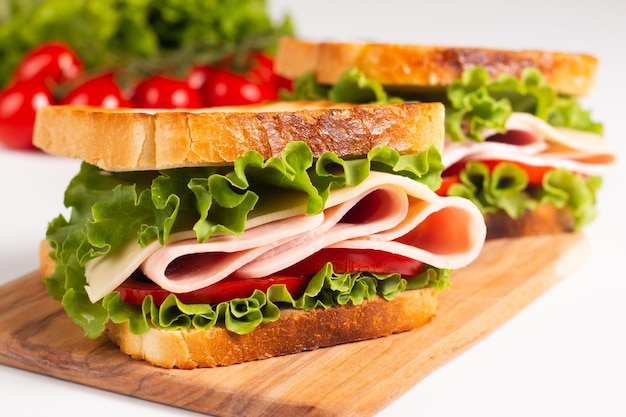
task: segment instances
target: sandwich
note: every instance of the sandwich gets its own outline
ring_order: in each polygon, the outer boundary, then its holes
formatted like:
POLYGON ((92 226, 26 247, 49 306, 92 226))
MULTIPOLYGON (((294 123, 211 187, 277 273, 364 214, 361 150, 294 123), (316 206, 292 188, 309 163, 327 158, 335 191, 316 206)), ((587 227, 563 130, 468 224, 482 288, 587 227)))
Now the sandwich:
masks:
POLYGON ((487 232, 479 209, 465 198, 440 196, 434 192, 441 184, 441 152, 444 136, 444 107, 439 103, 413 103, 374 105, 321 102, 278 102, 264 105, 188 110, 108 109, 91 107, 51 106, 40 109, 34 126, 34 145, 53 155, 82 159, 81 168, 66 189, 64 203, 69 211, 50 221, 40 252, 40 271, 49 295, 61 302, 66 313, 90 339, 106 335, 127 355, 160 367, 184 369, 223 366, 389 335, 423 326, 436 316, 437 294, 450 285, 450 273, 471 263, 480 253, 487 232))
POLYGON ((461 196, 474 202, 486 218, 488 239, 551 233, 579 231, 597 217, 596 199, 603 177, 615 162, 615 154, 603 139, 603 125, 592 118, 591 111, 584 108, 580 101, 594 88, 598 59, 588 54, 533 50, 520 50, 358 42, 315 42, 294 38, 282 38, 275 59, 275 70, 279 75, 294 80, 295 92, 284 99, 325 99, 339 102, 362 103, 441 102, 446 106, 442 185, 437 191, 440 195, 461 196))

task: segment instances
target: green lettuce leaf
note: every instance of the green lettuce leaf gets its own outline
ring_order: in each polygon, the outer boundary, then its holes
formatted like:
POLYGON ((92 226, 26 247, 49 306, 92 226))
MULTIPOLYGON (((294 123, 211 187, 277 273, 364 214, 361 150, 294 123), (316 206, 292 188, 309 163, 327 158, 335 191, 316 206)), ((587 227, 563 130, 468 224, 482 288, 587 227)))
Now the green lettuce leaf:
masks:
MULTIPOLYGON (((374 170, 406 176, 435 189, 439 187, 442 169, 441 158, 435 147, 416 155, 399 155, 395 150, 382 146, 373 149, 363 158, 343 159, 329 152, 314 160, 310 149, 304 142, 291 142, 280 156, 264 161, 257 152, 246 152, 231 166, 176 169, 135 173, 120 173, 106 172, 84 162, 67 188, 64 203, 71 210, 69 219, 59 216, 50 222, 46 236, 52 248, 50 255, 55 262, 55 271, 43 280, 51 296, 62 301, 69 315, 91 337, 98 336, 108 320, 127 320, 136 331, 146 328, 145 315, 149 316, 161 326, 188 326, 192 322, 214 323, 218 316, 239 323, 246 320, 250 326, 259 324, 259 317, 275 317, 276 309, 259 298, 236 305, 235 310, 211 312, 205 307, 200 315, 187 310, 201 307, 192 306, 173 317, 162 308, 158 309, 147 301, 140 312, 135 312, 113 296, 105 297, 102 303, 91 305, 86 294, 85 264, 92 259, 114 253, 133 239, 143 246, 155 240, 165 245, 171 233, 193 229, 200 243, 219 232, 238 235, 244 231, 247 219, 272 209, 278 197, 301 204, 303 214, 321 213, 331 190, 360 184, 374 170), (240 317, 239 312, 244 310, 252 312, 240 317), (185 316, 197 317, 192 320, 185 316)), ((170 300, 164 304, 172 311, 181 310, 180 301, 170 300)))
POLYGON ((479 141, 485 140, 480 134, 482 128, 492 128, 498 131, 504 131, 505 122, 512 112, 524 112, 532 114, 555 126, 561 126, 603 134, 603 124, 592 121, 590 111, 583 110, 579 102, 573 97, 558 95, 553 88, 543 81, 541 73, 535 68, 525 68, 520 79, 507 74, 502 74, 491 80, 486 69, 482 67, 472 67, 463 73, 461 79, 453 81, 447 89, 448 106, 446 106, 446 131, 451 139, 458 141, 468 138, 479 141))
POLYGON ((337 82, 332 86, 322 85, 316 81, 314 73, 310 72, 303 75, 295 79, 292 93, 281 91, 281 98, 285 100, 323 100, 341 103, 362 103, 385 104, 401 103, 405 100, 397 97, 389 97, 381 83, 377 81, 369 79, 360 71, 356 68, 352 68, 342 73, 337 82))
POLYGON ((556 169, 548 172, 544 177, 541 187, 529 187, 527 175, 524 170, 513 164, 504 162, 497 165, 491 173, 489 169, 483 162, 469 162, 459 175, 460 182, 451 186, 448 191, 448 195, 464 197, 470 200, 485 214, 503 210, 512 218, 519 218, 527 208, 531 210, 542 204, 552 204, 560 208, 568 208, 573 213, 575 221, 575 230, 579 230, 593 221, 597 215, 596 202, 596 194, 601 185, 601 178, 596 176, 586 177, 576 174, 564 169, 556 169))

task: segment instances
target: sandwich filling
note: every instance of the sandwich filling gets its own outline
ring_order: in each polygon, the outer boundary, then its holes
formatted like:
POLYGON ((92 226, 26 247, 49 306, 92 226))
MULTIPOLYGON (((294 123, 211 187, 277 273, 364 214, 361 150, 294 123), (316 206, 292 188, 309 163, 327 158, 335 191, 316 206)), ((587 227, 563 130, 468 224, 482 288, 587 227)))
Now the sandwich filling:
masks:
POLYGON ((325 99, 337 102, 366 103, 396 103, 406 101, 442 101, 446 106, 446 141, 442 155, 444 167, 442 186, 436 191, 441 195, 460 196, 469 199, 479 207, 483 214, 504 211, 512 218, 518 218, 527 210, 546 203, 568 208, 574 216, 576 231, 596 218, 596 193, 601 184, 601 178, 615 162, 615 153, 603 142, 603 125, 592 120, 590 112, 583 109, 576 98, 558 94, 543 81, 541 73, 534 68, 527 68, 520 79, 504 74, 492 80, 483 67, 472 67, 463 73, 462 78, 451 83, 440 96, 432 91, 424 95, 414 94, 409 97, 394 97, 389 95, 382 84, 367 78, 356 68, 344 72, 335 85, 322 85, 316 82, 314 73, 304 74, 294 82, 295 90, 287 99, 325 99))
POLYGON ((479 210, 464 198, 437 196, 442 166, 439 152, 433 147, 419 154, 401 155, 386 146, 377 147, 361 158, 341 159, 329 151, 314 161, 311 150, 302 142, 291 142, 281 156, 263 161, 257 152, 247 152, 231 166, 191 168, 140 172, 107 172, 85 163, 66 191, 65 204, 72 209, 69 221, 62 216, 51 222, 47 234, 56 271, 44 280, 50 293, 62 302, 71 318, 92 338, 102 333, 107 322, 128 322, 132 332, 143 333, 151 326, 164 329, 205 328, 220 324, 237 333, 248 333, 261 323, 278 319, 281 305, 302 309, 325 308, 349 302, 357 304, 377 296, 391 299, 402 290, 430 287, 447 288, 449 271, 469 264, 478 254, 485 239, 485 227, 479 210))

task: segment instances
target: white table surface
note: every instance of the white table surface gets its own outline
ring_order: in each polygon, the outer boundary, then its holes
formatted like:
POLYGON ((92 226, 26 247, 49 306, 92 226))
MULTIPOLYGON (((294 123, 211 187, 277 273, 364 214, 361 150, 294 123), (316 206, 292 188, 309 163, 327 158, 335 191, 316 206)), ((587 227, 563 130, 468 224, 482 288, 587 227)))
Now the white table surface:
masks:
MULTIPOLYGON (((494 333, 452 361, 434 372, 381 412, 381 416, 626 416, 625 390, 626 386, 626 278, 622 262, 626 257, 626 224, 620 204, 624 199, 626 171, 621 164, 606 177, 599 198, 600 218, 585 231, 591 243, 591 252, 581 268, 542 296, 494 333)), ((513 48, 537 48, 592 53, 601 60, 596 89, 584 102, 605 125, 606 139, 623 157, 626 138, 624 103, 626 99, 626 3, 606 0, 590 1, 531 1, 511 3, 496 1, 451 2, 353 1, 324 0, 297 2, 269 1, 272 12, 278 14, 290 9, 301 36, 313 39, 360 40, 513 48)), ((41 153, 10 151, 0 147, 0 215, 2 243, 0 251, 0 285, 37 269, 37 244, 45 233, 47 222, 63 211, 62 192, 78 167, 78 161, 52 157, 41 153)), ((67 416, 89 415, 94 417, 120 415, 183 416, 195 413, 132 398, 0 365, 0 416, 31 416, 41 412, 67 416)))

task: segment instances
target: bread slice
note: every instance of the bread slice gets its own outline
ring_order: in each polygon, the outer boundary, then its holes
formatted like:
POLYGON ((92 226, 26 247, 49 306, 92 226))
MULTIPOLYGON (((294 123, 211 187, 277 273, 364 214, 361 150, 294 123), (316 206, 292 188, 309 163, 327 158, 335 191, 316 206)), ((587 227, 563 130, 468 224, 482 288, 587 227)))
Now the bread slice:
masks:
MULTIPOLYGON (((194 329, 180 330, 163 330, 152 327, 145 333, 138 335, 130 332, 126 323, 116 324, 109 322, 107 326, 107 335, 126 354, 164 368, 192 369, 198 367, 216 367, 296 353, 319 348, 380 337, 411 330, 430 322, 436 315, 438 289, 428 287, 423 289, 404 291, 390 301, 377 297, 358 305, 350 304, 305 312, 291 308, 281 310, 281 316, 277 321, 260 325, 250 333, 243 335, 234 334, 221 325, 205 330, 194 329)), ((39 268, 41 276, 49 276, 54 270, 54 261, 49 257, 50 246, 47 240, 42 240, 39 249, 39 268)))
POLYGON ((542 72, 546 82, 552 85, 558 93, 576 96, 588 95, 594 86, 598 60, 591 55, 565 52, 533 50, 506 50, 502 49, 358 42, 313 42, 287 37, 281 39, 275 60, 275 70, 279 75, 292 79, 311 71, 315 73, 317 81, 323 84, 334 84, 341 73, 350 68, 356 67, 369 78, 379 81, 391 92, 419 90, 444 87, 460 77, 464 70, 476 65, 485 67, 493 77, 503 73, 519 76, 525 67, 535 67, 542 72))
POLYGON ((327 309, 316 309, 308 312, 292 309, 282 310, 280 318, 274 322, 262 324, 250 333, 243 335, 234 334, 219 326, 206 330, 191 329, 185 330, 160 330, 152 327, 145 333, 138 335, 129 332, 127 324, 108 324, 108 336, 125 353, 136 359, 144 360, 154 365, 166 368, 192 369, 198 367, 212 367, 229 365, 297 353, 314 349, 375 338, 406 331, 422 326, 431 321, 436 315, 438 290, 430 288, 402 292, 390 302, 379 297, 358 305, 348 304, 327 309))
POLYGON ((573 232, 575 229, 575 219, 573 213, 568 208, 560 208, 550 204, 543 204, 532 210, 525 210, 523 214, 519 218, 513 219, 507 213, 502 210, 494 213, 489 213, 485 215, 485 221, 487 228, 487 239, 510 238, 525 236, 573 232))
POLYGON ((266 159, 280 154, 290 141, 305 141, 316 157, 327 151, 333 151, 341 157, 361 156, 380 144, 385 144, 401 153, 422 152, 434 144, 441 150, 444 136, 444 106, 438 103, 384 105, 360 105, 323 102, 276 102, 270 104, 234 107, 219 107, 187 111, 175 110, 118 109, 112 110, 92 107, 50 106, 39 109, 34 128, 34 145, 49 153, 81 159, 108 171, 150 170, 197 166, 228 164, 248 150, 256 150, 266 159))

